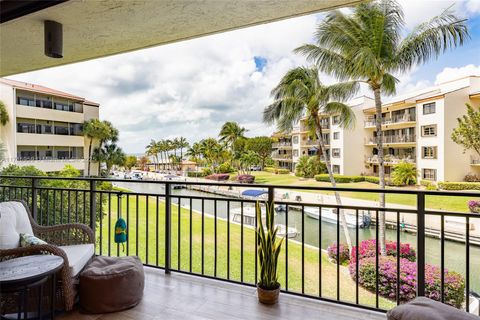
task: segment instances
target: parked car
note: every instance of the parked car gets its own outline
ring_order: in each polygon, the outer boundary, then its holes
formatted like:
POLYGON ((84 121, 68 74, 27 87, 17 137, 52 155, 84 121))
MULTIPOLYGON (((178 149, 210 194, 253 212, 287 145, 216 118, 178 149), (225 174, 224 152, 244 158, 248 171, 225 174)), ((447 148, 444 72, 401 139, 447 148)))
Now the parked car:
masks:
POLYGON ((252 171, 260 171, 262 170, 261 166, 251 166, 250 169, 252 171))

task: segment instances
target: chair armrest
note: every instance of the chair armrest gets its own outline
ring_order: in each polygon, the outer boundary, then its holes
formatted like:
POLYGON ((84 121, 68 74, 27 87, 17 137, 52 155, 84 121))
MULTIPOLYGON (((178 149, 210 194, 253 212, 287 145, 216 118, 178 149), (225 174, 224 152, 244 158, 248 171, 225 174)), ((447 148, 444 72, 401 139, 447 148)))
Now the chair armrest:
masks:
POLYGON ((84 224, 76 223, 72 223, 68 224, 64 224, 51 226, 38 226, 35 230, 35 235, 50 244, 58 246, 62 246, 69 245, 95 243, 95 236, 93 230, 88 226, 84 224))
POLYGON ((62 249, 50 244, 44 245, 36 245, 24 247, 20 247, 11 249, 6 249, 0 250, 0 261, 4 261, 20 257, 33 255, 50 254, 58 256, 64 258, 64 266, 69 266, 68 259, 66 253, 62 249))

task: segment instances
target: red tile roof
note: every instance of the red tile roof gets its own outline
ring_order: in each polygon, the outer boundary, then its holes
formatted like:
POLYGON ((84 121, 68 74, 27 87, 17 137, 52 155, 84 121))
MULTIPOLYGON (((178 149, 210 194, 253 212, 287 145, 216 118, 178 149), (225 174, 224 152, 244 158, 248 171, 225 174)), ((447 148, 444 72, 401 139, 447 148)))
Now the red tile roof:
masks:
POLYGON ((74 100, 79 101, 86 104, 98 106, 99 104, 91 101, 87 101, 85 98, 74 95, 68 93, 53 89, 40 85, 23 82, 4 78, 0 78, 0 82, 23 90, 51 95, 58 96, 65 98, 74 100))

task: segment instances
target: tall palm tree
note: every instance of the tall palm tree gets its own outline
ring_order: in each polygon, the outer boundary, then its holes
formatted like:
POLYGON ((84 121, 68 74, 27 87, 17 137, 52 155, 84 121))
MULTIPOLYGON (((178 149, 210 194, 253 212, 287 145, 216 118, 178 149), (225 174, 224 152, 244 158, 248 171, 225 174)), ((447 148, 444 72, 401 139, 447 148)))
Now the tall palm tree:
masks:
POLYGON ((1 126, 5 126, 9 120, 9 117, 6 106, 3 101, 0 100, 0 124, 1 126))
MULTIPOLYGON (((108 140, 110 136, 111 138, 112 132, 111 128, 103 122, 98 119, 90 119, 92 120, 85 121, 83 125, 83 133, 85 137, 89 139, 88 156, 87 176, 90 176, 91 168, 91 163, 93 152, 92 147, 95 140, 99 143, 99 148, 101 148, 102 142, 108 140)), ((117 132, 117 138, 118 136, 118 130, 117 132)))
POLYGON ((242 127, 236 122, 225 122, 223 125, 219 134, 220 138, 220 142, 224 143, 231 148, 232 152, 233 151, 235 142, 237 139, 244 137, 244 135, 247 130, 243 127, 242 127))
MULTIPOLYGON (((319 143, 318 147, 320 152, 317 155, 323 154, 331 184, 335 188, 336 182, 333 175, 329 157, 326 147, 325 138, 322 130, 321 117, 339 116, 339 125, 347 129, 352 127, 355 122, 355 116, 350 107, 343 103, 337 101, 343 101, 349 98, 358 90, 359 86, 357 82, 349 82, 336 84, 328 86, 321 83, 317 67, 306 68, 302 66, 291 70, 286 73, 275 88, 271 92, 274 102, 265 108, 263 116, 263 121, 270 124, 277 123, 278 129, 282 131, 290 131, 294 124, 298 123, 302 117, 306 116, 306 122, 311 134, 317 136, 319 143)), ((340 220, 349 248, 352 246, 343 210, 340 211, 340 220)), ((337 191, 335 194, 337 204, 341 205, 341 199, 337 191)))
MULTIPOLYGON (((401 6, 394 0, 382 0, 364 3, 355 7, 354 11, 350 14, 337 10, 330 12, 318 26, 315 36, 315 44, 305 44, 294 51, 305 55, 308 61, 314 62, 320 70, 336 77, 341 81, 356 80, 367 84, 373 92, 375 98, 377 143, 379 166, 380 189, 385 189, 385 171, 384 166, 381 99, 381 95, 391 95, 395 93, 398 79, 393 75, 409 71, 414 66, 426 63, 432 58, 436 58, 448 49, 461 45, 469 37, 467 25, 448 9, 430 20, 420 24, 409 33, 404 36, 404 15, 401 6)), ((380 211, 379 222, 380 250, 382 255, 386 255, 385 240, 385 213, 380 211)), ((380 207, 385 207, 385 195, 380 193, 380 207)))
POLYGON ((181 136, 178 140, 178 146, 180 150, 180 159, 183 160, 183 149, 189 147, 189 144, 186 138, 182 137, 181 136))
POLYGON ((159 162, 159 160, 158 155, 160 151, 159 148, 159 143, 152 139, 148 145, 146 147, 146 153, 148 156, 152 156, 155 160, 155 170, 157 170, 157 166, 159 162))
POLYGON ((114 165, 120 166, 124 165, 126 159, 126 155, 121 148, 114 143, 105 144, 102 148, 96 148, 94 154, 94 159, 101 163, 105 163, 106 167, 106 174, 108 175, 114 165))
POLYGON ((202 154, 202 150, 201 145, 199 142, 195 142, 188 148, 186 152, 186 156, 190 157, 190 159, 195 159, 192 161, 197 161, 201 159, 202 154))

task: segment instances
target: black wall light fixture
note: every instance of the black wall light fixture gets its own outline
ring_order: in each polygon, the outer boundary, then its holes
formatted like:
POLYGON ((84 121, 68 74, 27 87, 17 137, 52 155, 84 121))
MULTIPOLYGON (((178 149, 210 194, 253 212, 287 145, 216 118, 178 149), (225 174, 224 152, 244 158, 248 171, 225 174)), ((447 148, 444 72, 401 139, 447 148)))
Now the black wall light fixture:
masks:
POLYGON ((54 58, 63 58, 63 27, 60 23, 53 21, 44 21, 44 32, 45 50, 44 52, 46 56, 54 58))

